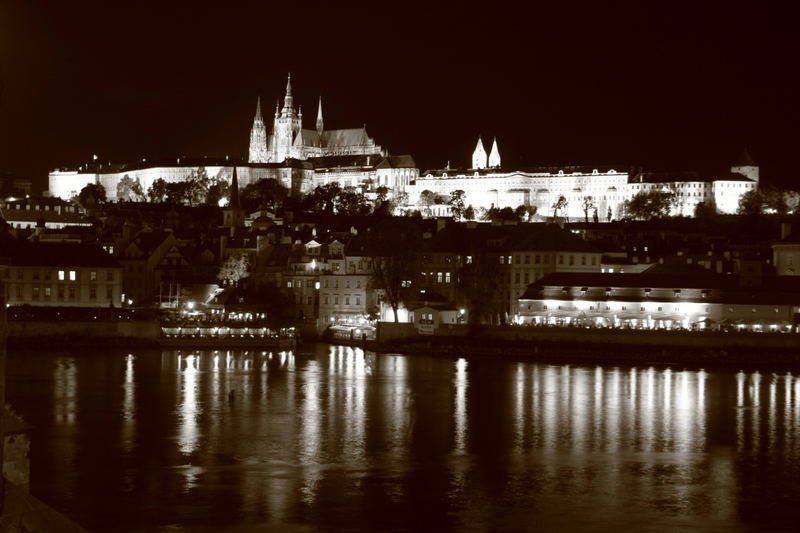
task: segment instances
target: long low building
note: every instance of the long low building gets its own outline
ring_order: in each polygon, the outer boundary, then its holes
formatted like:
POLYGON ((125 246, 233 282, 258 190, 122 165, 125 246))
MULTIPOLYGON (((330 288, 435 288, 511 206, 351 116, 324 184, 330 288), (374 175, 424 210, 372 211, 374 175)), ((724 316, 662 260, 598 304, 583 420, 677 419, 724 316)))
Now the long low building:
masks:
POLYGON ((125 200, 119 187, 125 177, 138 184, 144 194, 159 178, 168 183, 184 182, 205 177, 212 181, 231 182, 234 163, 236 167, 238 183, 243 187, 262 179, 272 178, 277 180, 294 195, 308 192, 317 186, 335 182, 342 186, 357 186, 366 183, 376 186, 386 186, 396 191, 401 191, 418 177, 419 172, 412 156, 385 156, 381 154, 367 155, 349 155, 322 157, 305 160, 290 159, 280 163, 247 163, 224 159, 198 158, 177 158, 173 160, 152 162, 143 161, 131 164, 106 165, 96 164, 83 165, 76 169, 57 169, 49 173, 49 195, 65 199, 74 198, 87 184, 99 184, 103 186, 109 201, 125 200))
POLYGON ((589 273, 553 273, 530 285, 519 299, 515 322, 522 325, 546 325, 651 329, 714 329, 727 328, 757 331, 793 331, 797 327, 800 310, 800 284, 796 278, 781 276, 765 277, 757 284, 749 284, 737 276, 699 273, 693 275, 658 273, 627 274, 589 273))
MULTIPOLYGON (((693 216, 700 202, 722 214, 736 214, 742 195, 758 187, 759 169, 746 151, 727 171, 714 173, 688 172, 641 172, 622 167, 565 166, 518 169, 502 167, 496 141, 492 148, 492 157, 487 158, 480 139, 470 169, 439 169, 423 171, 416 181, 404 191, 408 194, 409 207, 416 205, 426 190, 446 199, 459 189, 464 192, 464 203, 476 209, 534 207, 538 215, 564 217, 576 220, 585 219, 603 221, 626 218, 625 203, 641 192, 668 192, 672 197, 669 214, 673 216, 693 216)), ((435 217, 449 214, 449 206, 441 204, 428 208, 435 217)))

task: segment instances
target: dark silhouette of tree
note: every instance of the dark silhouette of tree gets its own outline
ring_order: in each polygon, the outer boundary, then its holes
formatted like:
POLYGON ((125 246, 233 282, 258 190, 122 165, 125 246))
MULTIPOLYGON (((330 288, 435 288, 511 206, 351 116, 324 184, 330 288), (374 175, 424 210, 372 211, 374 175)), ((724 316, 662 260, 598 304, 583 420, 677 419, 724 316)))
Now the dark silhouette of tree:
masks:
POLYGON ((589 211, 595 208, 594 201, 592 195, 583 197, 581 206, 584 213, 585 221, 587 224, 589 221, 589 211))
POLYGON ((553 218, 557 218, 560 212, 566 209, 568 202, 566 198, 562 195, 552 204, 553 214, 553 218))
POLYGON ((382 291, 382 299, 392 307, 395 322, 398 322, 398 310, 409 290, 412 281, 415 277, 418 269, 417 264, 416 251, 420 249, 422 242, 421 232, 416 223, 408 219, 392 218, 378 224, 369 230, 367 234, 367 249, 370 256, 374 282, 376 288, 382 291))
POLYGON ((451 208, 451 212, 454 220, 458 221, 464 216, 465 208, 465 204, 464 200, 465 196, 465 191, 459 189, 452 192, 448 201, 451 208))
POLYGON ((475 210, 472 205, 469 205, 464 211, 463 217, 467 220, 474 220, 476 215, 475 210))
POLYGON ((336 204, 336 200, 342 189, 336 181, 328 184, 318 186, 307 195, 304 198, 301 204, 301 208, 305 211, 309 212, 333 215, 336 204))
POLYGON ((337 213, 348 216, 362 215, 366 215, 370 213, 370 205, 362 191, 352 186, 348 186, 341 190, 335 199, 337 213))
POLYGON ((420 210, 424 216, 430 216, 432 212, 431 206, 435 204, 436 198, 436 194, 429 190, 424 190, 420 193, 420 197, 418 203, 420 210))
POLYGON ((635 219, 644 220, 648 220, 652 218, 662 218, 668 216, 672 205, 675 193, 671 191, 641 191, 635 195, 625 203, 625 208, 628 215, 635 219))
POLYGON ((165 201, 167 194, 167 183, 163 178, 158 178, 153 182, 151 186, 147 191, 147 195, 148 199, 152 202, 161 202, 165 201))
POLYGON ((100 184, 89 183, 82 188, 79 193, 77 199, 81 206, 87 209, 94 207, 106 201, 106 192, 104 187, 100 184))
POLYGON ((459 273, 459 286, 468 304, 470 323, 475 324, 494 323, 498 322, 501 311, 498 295, 500 291, 499 284, 501 273, 499 265, 499 255, 476 252, 470 256, 471 260, 463 265, 459 273))
POLYGON ((243 209, 247 212, 252 212, 262 209, 274 210, 283 205, 288 195, 288 191, 278 180, 271 178, 266 178, 247 185, 240 192, 240 201, 243 209))

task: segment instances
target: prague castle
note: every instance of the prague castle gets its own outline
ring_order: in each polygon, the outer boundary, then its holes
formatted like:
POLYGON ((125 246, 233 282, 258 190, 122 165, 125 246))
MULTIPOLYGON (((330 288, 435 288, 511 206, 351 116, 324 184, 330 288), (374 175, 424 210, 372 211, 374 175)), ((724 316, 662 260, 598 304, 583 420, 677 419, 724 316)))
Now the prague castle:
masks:
MULTIPOLYGON (((264 178, 276 179, 294 195, 305 194, 318 186, 336 182, 343 187, 352 186, 387 187, 397 193, 407 193, 407 209, 415 209, 422 193, 429 191, 445 199, 458 190, 464 191, 464 203, 474 208, 535 207, 538 215, 553 215, 555 203, 560 203, 558 216, 576 219, 589 218, 600 220, 618 219, 625 216, 624 204, 640 192, 663 191, 674 192, 670 215, 693 216, 700 202, 720 213, 735 213, 743 194, 758 187, 759 168, 746 153, 727 171, 711 175, 694 172, 664 173, 633 171, 626 167, 579 167, 575 166, 520 168, 503 167, 496 137, 488 153, 480 136, 473 152, 470 169, 435 169, 420 173, 412 156, 392 156, 368 135, 365 127, 345 129, 325 129, 320 96, 314 129, 304 128, 302 106, 296 108, 289 75, 282 105, 276 104, 271 130, 266 129, 259 96, 250 134, 247 160, 198 158, 114 165, 87 164, 76 170, 55 170, 49 174, 49 191, 52 196, 70 199, 89 183, 102 184, 110 201, 126 200, 119 185, 126 176, 146 192, 158 178, 168 182, 188 181, 200 175, 230 183, 234 164, 242 187, 264 178)), ((432 216, 449 215, 449 206, 443 203, 430 207, 432 216)))
POLYGON ((103 185, 109 201, 126 200, 118 195, 119 184, 126 176, 146 191, 160 178, 169 183, 191 180, 202 174, 210 178, 230 182, 235 165, 241 187, 265 178, 276 179, 294 195, 307 193, 317 186, 335 182, 343 186, 359 186, 366 182, 400 192, 418 177, 418 169, 412 157, 407 155, 391 156, 367 134, 365 127, 346 129, 324 129, 321 97, 314 129, 303 128, 302 107, 295 108, 290 77, 288 78, 282 109, 277 104, 271 132, 267 133, 262 114, 259 97, 251 132, 247 162, 230 158, 177 158, 166 161, 149 162, 145 160, 139 162, 115 165, 94 163, 83 165, 77 169, 57 169, 49 173, 49 192, 51 196, 67 199, 75 197, 84 186, 91 183, 103 185))

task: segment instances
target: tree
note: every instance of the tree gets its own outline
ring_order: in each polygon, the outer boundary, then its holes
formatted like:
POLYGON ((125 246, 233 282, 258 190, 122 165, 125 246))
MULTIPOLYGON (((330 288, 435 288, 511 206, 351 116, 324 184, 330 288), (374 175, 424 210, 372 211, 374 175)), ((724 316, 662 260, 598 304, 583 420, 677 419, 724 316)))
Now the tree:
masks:
POLYGON ((567 199, 566 199, 562 194, 552 206, 553 212, 553 218, 557 218, 559 213, 567 207, 568 203, 567 199))
POLYGON ((159 178, 155 180, 147 191, 147 195, 148 199, 152 202, 162 202, 166 199, 167 193, 167 183, 163 178, 159 178))
POLYGON ((370 210, 369 204, 363 192, 355 187, 349 186, 341 190, 335 199, 337 212, 340 214, 348 216, 363 215, 369 214, 370 210))
POLYGON ((226 180, 217 177, 212 179, 207 192, 205 200, 205 204, 214 206, 218 206, 223 202, 225 198, 228 198, 230 194, 231 186, 226 180))
POLYGON ((416 265, 415 252, 420 249, 422 237, 419 228, 415 222, 408 219, 396 219, 386 219, 367 232, 367 250, 370 255, 374 282, 376 287, 383 292, 383 300, 389 304, 392 309, 395 323, 399 321, 398 310, 418 270, 416 265))
POLYGON ((474 324, 489 323, 494 323, 501 312, 501 305, 498 296, 500 292, 499 280, 502 276, 500 270, 498 255, 482 253, 476 250, 470 255, 471 259, 465 263, 459 272, 459 287, 468 303, 470 322, 474 324))
POLYGON ((89 183, 80 190, 77 198, 80 205, 87 209, 93 207, 106 201, 106 192, 104 187, 100 184, 89 183))
POLYGON ((451 208, 451 212, 454 220, 458 221, 464 216, 465 208, 465 204, 464 200, 465 196, 465 191, 459 189, 452 192, 448 201, 448 204, 451 208))
POLYGON ((584 196, 582 200, 582 204, 581 206, 584 213, 585 221, 587 224, 589 221, 589 211, 595 208, 594 201, 592 196, 584 196))
POLYGON ((146 199, 139 179, 134 180, 127 174, 118 182, 116 191, 117 201, 123 200, 132 201, 142 201, 146 199))
POLYGON ((431 216, 432 213, 431 206, 435 204, 436 196, 432 191, 428 190, 424 190, 420 193, 420 197, 418 203, 420 210, 424 216, 431 216))
POLYGON ((166 183, 165 187, 166 191, 166 200, 167 202, 176 204, 189 203, 191 184, 187 181, 182 181, 180 182, 166 183))
POLYGON ((273 210, 283 205, 288 195, 288 191, 278 180, 271 178, 266 178, 247 185, 240 192, 240 202, 243 209, 247 212, 252 212, 262 209, 268 209, 273 210))
POLYGON ((474 209, 472 205, 470 205, 465 209, 464 214, 464 218, 467 220, 474 220, 476 215, 474 209))
POLYGON ((753 189, 746 192, 740 197, 737 213, 743 215, 758 215, 762 214, 764 201, 761 191, 757 189, 753 189))
POLYGON ((248 257, 244 254, 230 255, 222 265, 216 278, 224 283, 236 286, 239 284, 239 281, 249 276, 249 262, 248 257))
POLYGON ((336 200, 342 190, 340 185, 336 182, 332 182, 327 184, 318 186, 303 198, 302 207, 306 212, 322 213, 333 215, 336 204, 336 200))
POLYGON ((669 191, 640 191, 624 204, 628 215, 634 219, 647 220, 654 218, 659 218, 667 216, 670 212, 674 196, 674 193, 669 191))
POLYGON ((391 191, 387 186, 380 186, 375 189, 376 194, 375 205, 373 211, 375 215, 384 216, 390 216, 394 210, 394 202, 389 198, 389 194, 391 191))

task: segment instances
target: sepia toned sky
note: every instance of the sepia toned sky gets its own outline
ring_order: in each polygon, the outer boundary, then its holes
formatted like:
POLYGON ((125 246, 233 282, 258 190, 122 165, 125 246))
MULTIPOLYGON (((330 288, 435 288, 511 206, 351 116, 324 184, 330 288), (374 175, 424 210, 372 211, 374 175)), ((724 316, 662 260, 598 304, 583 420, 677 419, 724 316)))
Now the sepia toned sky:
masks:
POLYGON ((277 2, 139 2, 6 0, 0 20, 0 170, 32 178, 44 189, 48 169, 78 165, 97 153, 101 161, 119 162, 181 155, 246 157, 256 98, 260 94, 267 120, 284 90, 286 74, 291 70, 296 103, 303 104, 306 127, 312 127, 320 94, 327 128, 367 126, 368 132, 394 154, 411 153, 421 168, 467 165, 479 133, 489 144, 496 135, 505 167, 568 163, 630 165, 677 169, 725 167, 746 146, 762 168, 762 178, 769 183, 794 187, 793 166, 798 137, 797 33, 790 12, 744 3, 672 3, 663 10, 647 3, 559 3, 558 8, 532 2, 507 8, 495 3, 377 3, 366 4, 277 2))

